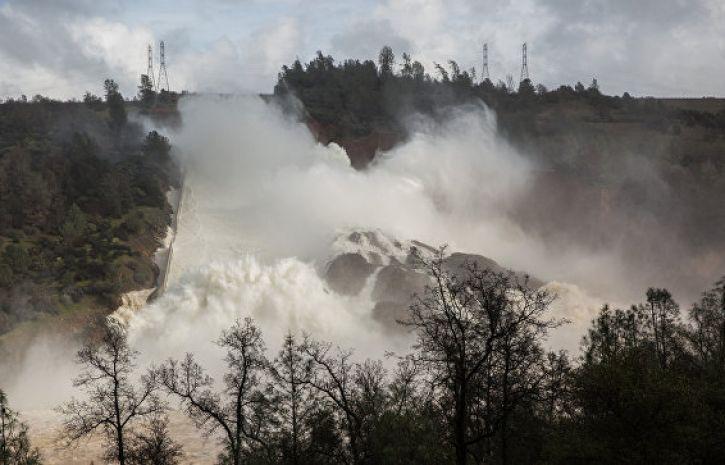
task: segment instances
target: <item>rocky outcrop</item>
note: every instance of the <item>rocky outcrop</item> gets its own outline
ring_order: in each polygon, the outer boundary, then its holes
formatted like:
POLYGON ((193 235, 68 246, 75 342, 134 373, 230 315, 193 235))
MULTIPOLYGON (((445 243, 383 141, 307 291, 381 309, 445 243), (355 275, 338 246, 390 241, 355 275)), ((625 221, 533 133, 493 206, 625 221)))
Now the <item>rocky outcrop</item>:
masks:
POLYGON ((391 150, 400 140, 400 136, 394 133, 390 132, 373 131, 371 134, 359 137, 348 137, 336 138, 331 140, 344 148, 350 160, 352 166, 357 169, 362 169, 369 165, 373 160, 378 152, 391 150))
POLYGON ((345 150, 352 166, 357 169, 362 169, 369 165, 373 160, 378 152, 390 150, 403 139, 403 135, 392 131, 386 131, 378 129, 373 129, 369 134, 360 136, 341 134, 338 128, 333 125, 323 125, 312 119, 307 121, 307 125, 310 131, 317 140, 324 145, 334 142, 345 150))
MULTIPOLYGON (((428 277, 420 262, 414 258, 410 250, 415 249, 424 257, 432 257, 436 249, 427 244, 417 241, 404 241, 398 240, 378 231, 353 231, 339 236, 332 246, 334 254, 325 271, 325 278, 331 290, 343 295, 352 296, 359 295, 372 275, 375 274, 370 298, 374 301, 373 317, 389 331, 404 331, 404 327, 397 323, 407 319, 409 306, 413 303, 415 294, 420 295, 428 282, 428 277)), ((481 269, 489 269, 495 272, 510 272, 495 261, 481 255, 461 253, 457 252, 445 257, 444 267, 453 274, 464 274, 468 265, 473 263, 481 269)), ((529 287, 538 288, 543 284, 539 279, 527 277, 524 273, 514 273, 521 282, 527 280, 529 287)))
POLYGON ((415 294, 420 295, 424 290, 428 280, 427 276, 422 272, 408 265, 394 263, 381 268, 377 275, 375 284, 372 293, 372 297, 375 302, 375 306, 373 310, 373 317, 382 323, 385 328, 400 329, 396 322, 408 320, 408 307, 413 303, 415 294))
POLYGON ((460 276, 465 274, 467 266, 474 264, 480 269, 487 269, 497 273, 506 273, 513 272, 521 284, 527 283, 529 288, 540 288, 544 282, 523 272, 510 270, 500 265, 495 261, 491 259, 481 255, 461 253, 454 253, 445 258, 444 265, 449 272, 460 276))
POLYGON ((340 294, 351 296, 359 294, 362 290, 368 278, 372 274, 376 267, 375 265, 368 262, 365 257, 358 253, 344 253, 337 256, 329 263, 326 274, 326 280, 331 289, 340 294))

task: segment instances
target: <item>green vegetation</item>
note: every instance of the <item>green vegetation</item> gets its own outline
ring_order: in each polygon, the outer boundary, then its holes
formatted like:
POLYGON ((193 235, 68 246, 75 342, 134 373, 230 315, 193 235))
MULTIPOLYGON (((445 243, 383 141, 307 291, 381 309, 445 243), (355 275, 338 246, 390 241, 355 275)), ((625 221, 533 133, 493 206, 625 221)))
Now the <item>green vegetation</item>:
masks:
POLYGON ((399 124, 399 117, 412 112, 434 115, 447 106, 465 104, 478 98, 497 111, 503 129, 521 134, 535 131, 535 121, 545 112, 564 104, 571 113, 585 112, 596 121, 640 122, 657 127, 662 130, 672 130, 672 125, 699 126, 710 129, 725 129, 725 105, 715 112, 679 108, 654 99, 634 99, 626 92, 622 97, 602 95, 596 78, 587 88, 580 82, 573 87, 566 85, 551 91, 526 79, 514 90, 501 81, 494 85, 489 79, 477 82, 474 70, 461 70, 458 64, 451 60, 446 67, 436 63, 436 77, 426 73, 422 64, 403 54, 399 72, 395 72, 395 56, 388 46, 381 49, 378 66, 372 61, 347 60, 337 65, 332 57, 318 51, 317 57, 305 65, 296 60, 291 66, 283 66, 274 93, 279 96, 291 93, 300 99, 312 119, 323 125, 335 125, 333 136, 339 137, 367 135, 377 130, 406 132, 399 124))
POLYGON ((47 314, 58 314, 71 303, 80 301, 110 309, 118 305, 121 293, 154 285, 157 270, 151 258, 170 221, 170 209, 165 194, 173 180, 169 141, 154 131, 145 136, 138 125, 128 121, 124 100, 113 80, 105 80, 106 102, 87 92, 83 103, 54 101, 36 96, 32 102, 10 101, 0 104, 0 335, 20 322, 47 314))
POLYGON ((40 454, 38 450, 32 447, 28 435, 28 427, 19 419, 18 414, 9 407, 8 400, 4 392, 0 389, 0 465, 39 465, 42 463, 40 454))

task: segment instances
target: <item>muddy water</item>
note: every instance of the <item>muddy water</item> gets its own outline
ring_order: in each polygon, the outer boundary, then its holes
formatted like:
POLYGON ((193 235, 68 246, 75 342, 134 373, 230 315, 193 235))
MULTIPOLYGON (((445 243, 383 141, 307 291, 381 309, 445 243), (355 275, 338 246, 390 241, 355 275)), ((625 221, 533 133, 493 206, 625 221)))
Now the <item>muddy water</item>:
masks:
MULTIPOLYGON (((103 439, 100 434, 81 442, 75 447, 64 447, 62 443, 62 417, 57 413, 51 410, 35 410, 22 412, 22 418, 30 426, 30 434, 33 445, 39 448, 43 456, 44 465, 74 465, 103 464, 103 439)), ((215 438, 204 438, 202 434, 182 412, 174 411, 170 413, 170 434, 183 448, 184 455, 181 461, 182 465, 211 465, 215 463, 220 448, 215 438)))

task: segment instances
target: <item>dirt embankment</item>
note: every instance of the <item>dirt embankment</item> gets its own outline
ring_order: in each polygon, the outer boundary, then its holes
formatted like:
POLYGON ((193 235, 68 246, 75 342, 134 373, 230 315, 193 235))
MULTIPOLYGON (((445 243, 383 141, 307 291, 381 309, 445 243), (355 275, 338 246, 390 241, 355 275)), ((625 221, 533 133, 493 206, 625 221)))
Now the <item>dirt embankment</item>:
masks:
POLYGON ((307 125, 314 137, 321 143, 325 145, 334 142, 343 148, 346 152, 350 160, 353 167, 357 169, 362 169, 369 165, 375 157, 376 153, 390 150, 397 144, 403 140, 403 135, 393 131, 387 131, 379 129, 373 129, 370 134, 362 136, 346 135, 341 135, 339 129, 334 125, 324 125, 312 119, 308 119, 307 125))

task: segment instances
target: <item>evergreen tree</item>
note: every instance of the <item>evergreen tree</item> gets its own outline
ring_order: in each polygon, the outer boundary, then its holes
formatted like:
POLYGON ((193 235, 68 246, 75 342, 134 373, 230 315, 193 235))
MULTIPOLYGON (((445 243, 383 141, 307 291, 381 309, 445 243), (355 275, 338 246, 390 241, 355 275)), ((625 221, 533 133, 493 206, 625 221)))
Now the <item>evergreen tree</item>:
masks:
POLYGON ((19 419, 18 414, 11 409, 8 404, 8 400, 4 392, 0 389, 0 465, 41 465, 42 462, 40 452, 31 446, 28 434, 28 427, 19 419))
POLYGON ((395 57, 392 48, 386 45, 380 51, 378 60, 379 74, 382 78, 388 77, 393 75, 393 71, 395 63, 395 57))
POLYGON ((140 79, 140 83, 138 87, 138 95, 139 99, 145 107, 149 108, 155 103, 156 97, 156 93, 154 90, 154 85, 150 77, 146 74, 142 74, 140 79))
POLYGON ((125 107, 125 103, 122 95, 120 94, 118 85, 113 79, 105 79, 104 86, 106 97, 106 103, 108 107, 111 125, 115 130, 119 130, 127 124, 127 117, 125 107))
POLYGON ((306 463, 310 459, 305 457, 305 451, 309 449, 310 428, 309 421, 314 413, 315 404, 317 400, 310 386, 313 368, 311 363, 303 357, 302 349, 295 340, 294 336, 290 333, 285 336, 284 342, 277 357, 271 366, 274 404, 279 421, 280 434, 279 443, 280 451, 282 456, 280 462, 284 464, 299 465, 306 463))

